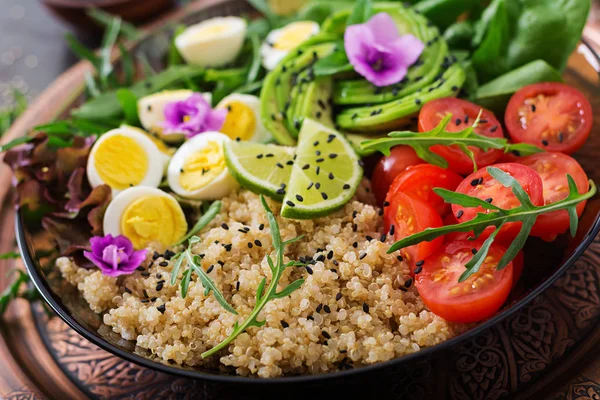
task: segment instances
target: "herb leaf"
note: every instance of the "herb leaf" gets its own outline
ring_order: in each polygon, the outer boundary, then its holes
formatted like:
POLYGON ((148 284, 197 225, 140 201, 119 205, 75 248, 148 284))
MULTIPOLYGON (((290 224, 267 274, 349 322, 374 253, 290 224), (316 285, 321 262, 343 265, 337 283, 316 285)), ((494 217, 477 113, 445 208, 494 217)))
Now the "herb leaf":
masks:
POLYGON ((7 287, 4 291, 0 293, 0 316, 1 318, 8 307, 9 303, 13 300, 19 297, 19 294, 22 286, 28 283, 30 279, 28 275, 23 271, 19 270, 15 270, 18 275, 15 281, 7 287))
POLYGON ((578 204, 591 198, 596 194, 597 190, 595 183, 589 180, 590 188, 587 193, 580 194, 572 177, 567 175, 569 183, 569 195, 564 199, 557 202, 541 206, 534 206, 518 181, 498 168, 488 167, 487 172, 504 186, 509 187, 521 202, 520 206, 510 209, 502 209, 487 203, 483 204, 480 199, 438 188, 434 189, 435 193, 439 195, 448 203, 471 207, 480 206, 495 212, 479 213, 471 220, 458 224, 445 226, 438 228, 429 228, 395 242, 387 252, 391 253, 406 247, 426 241, 430 241, 438 237, 455 232, 468 232, 473 231, 477 238, 489 225, 497 228, 473 258, 466 264, 467 270, 458 280, 462 281, 478 271, 481 264, 480 260, 485 259, 496 234, 504 224, 512 222, 522 222, 522 229, 510 245, 499 262, 497 269, 505 268, 523 247, 538 216, 559 210, 567 210, 570 218, 570 233, 574 236, 577 230, 578 220, 576 209, 578 204))
POLYGON ((347 26, 358 24, 361 24, 367 21, 370 17, 372 13, 372 7, 371 0, 357 0, 351 13, 347 21, 347 26))
POLYGON ((266 304, 271 300, 287 296, 300 287, 304 283, 303 279, 296 280, 278 293, 277 288, 280 278, 287 267, 296 264, 292 262, 286 264, 282 261, 286 245, 292 241, 282 242, 278 224, 274 215, 263 196, 261 196, 261 200, 262 204, 265 209, 269 223, 273 246, 276 252, 276 262, 273 261, 270 256, 266 257, 272 272, 272 276, 269 284, 265 289, 266 283, 266 278, 263 278, 257 289, 256 300, 255 306, 251 312, 241 324, 236 322, 230 335, 220 343, 211 349, 202 354, 202 358, 206 358, 216 353, 231 343, 234 339, 248 328, 254 326, 259 327, 264 325, 265 321, 258 321, 259 314, 266 304))
POLYGON ((249 39, 252 46, 252 61, 248 73, 246 83, 248 85, 254 83, 257 79, 260 71, 261 65, 260 46, 260 42, 259 38, 257 34, 252 34, 249 39))
POLYGON ((186 242, 196 234, 206 227, 215 217, 221 210, 222 202, 218 200, 213 202, 210 206, 198 220, 189 232, 181 240, 176 243, 176 245, 180 245, 186 242))
MULTIPOLYGON (((449 165, 444 158, 430 151, 429 148, 434 145, 443 145, 447 146, 458 145, 473 161, 473 154, 466 146, 472 146, 486 151, 492 149, 500 149, 505 152, 518 151, 522 156, 543 152, 541 148, 531 145, 518 144, 514 145, 509 143, 507 139, 501 138, 491 138, 477 134, 474 130, 477 125, 479 117, 473 125, 459 132, 450 132, 445 129, 453 118, 450 113, 441 121, 439 125, 430 131, 421 133, 408 131, 391 132, 387 137, 361 142, 361 151, 379 151, 385 155, 389 155, 392 147, 399 145, 407 145, 412 147, 420 158, 431 164, 445 168, 449 165)), ((475 170, 478 167, 474 164, 475 170)))

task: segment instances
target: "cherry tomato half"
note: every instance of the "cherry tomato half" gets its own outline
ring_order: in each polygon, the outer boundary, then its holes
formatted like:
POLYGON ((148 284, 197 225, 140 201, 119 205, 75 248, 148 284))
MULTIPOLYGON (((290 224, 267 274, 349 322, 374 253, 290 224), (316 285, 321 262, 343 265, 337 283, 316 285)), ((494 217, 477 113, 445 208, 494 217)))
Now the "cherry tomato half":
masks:
POLYGON ((465 265, 473 256, 473 249, 479 250, 481 246, 481 241, 460 241, 445 244, 423 262, 421 273, 416 274, 415 285, 426 306, 435 314, 451 322, 464 323, 478 322, 490 317, 496 313, 505 302, 510 292, 513 281, 513 267, 512 262, 499 272, 496 268, 505 250, 501 245, 494 243, 490 247, 488 255, 478 271, 462 282, 458 281, 460 276, 465 272, 465 265))
POLYGON ((386 197, 386 195, 394 179, 409 166, 420 164, 425 162, 419 158, 414 150, 408 146, 397 146, 391 149, 391 155, 382 157, 377 164, 374 169, 371 181, 372 189, 378 203, 381 207, 386 197))
POLYGON ((444 202, 442 198, 433 192, 433 188, 443 188, 449 190, 454 191, 464 178, 450 170, 441 168, 430 164, 419 164, 421 165, 410 166, 396 177, 391 186, 386 197, 386 201, 390 202, 396 192, 402 192, 410 194, 426 202, 430 205, 435 208, 439 215, 443 217, 450 211, 450 205, 444 202))
MULTIPOLYGON (((513 193, 511 189, 504 186, 490 176, 486 167, 466 177, 455 191, 478 198, 505 209, 513 209, 521 204, 513 193)), ((537 172, 530 168, 521 164, 513 163, 491 165, 507 173, 517 180, 531 199, 533 205, 543 205, 543 191, 542 180, 537 172)), ((452 209, 455 216, 459 222, 464 222, 475 218, 476 214, 494 212, 489 210, 485 210, 481 207, 465 207, 453 204, 452 209)), ((503 226, 497 237, 499 241, 505 243, 514 239, 522 227, 522 222, 510 222, 503 226)), ((482 238, 488 236, 495 229, 491 227, 485 230, 482 238)))
MULTIPOLYGON (((479 123, 475 129, 476 133, 488 137, 503 138, 502 127, 492 112, 468 101, 455 98, 444 98, 428 102, 421 110, 419 116, 419 132, 425 132, 434 129, 446 115, 452 114, 452 120, 446 129, 451 132, 461 131, 472 125, 481 110, 482 114, 479 123)), ((457 146, 433 145, 430 150, 446 159, 450 169, 462 175, 467 175, 473 172, 473 164, 470 158, 457 146)), ((469 146, 474 155, 476 163, 479 168, 493 164, 502 156, 503 152, 497 149, 491 149, 485 152, 478 148, 469 146)))
POLYGON ((593 115, 590 103, 581 92, 565 84, 553 82, 545 82, 526 86, 515 93, 508 103, 505 115, 505 124, 512 140, 518 143, 523 142, 532 144, 542 147, 547 151, 560 152, 571 154, 583 145, 591 132, 593 115))
MULTIPOLYGON (((412 195, 401 192, 397 192, 393 197, 389 206, 385 207, 384 216, 385 230, 390 233, 391 226, 394 225, 394 239, 399 240, 416 233, 420 232, 429 227, 433 228, 442 226, 442 219, 433 207, 412 195)), ((406 248, 401 250, 402 257, 408 262, 411 267, 411 272, 413 272, 417 262, 423 260, 437 249, 443 242, 443 238, 439 237, 429 242, 423 242, 406 248)))
MULTIPOLYGON (((540 175, 543 185, 543 190, 544 204, 551 204, 564 199, 568 196, 569 192, 567 174, 571 175, 575 182, 579 193, 586 193, 589 188, 588 177, 583 169, 576 160, 569 156, 561 153, 538 153, 533 155, 520 158, 518 162, 535 170, 540 175)), ((569 218, 567 210, 561 210, 546 214, 543 214, 538 217, 530 235, 541 237, 546 240, 551 241, 555 239, 557 235, 562 233, 569 229, 569 218)), ((576 208, 578 217, 582 214, 586 202, 581 202, 576 208)))

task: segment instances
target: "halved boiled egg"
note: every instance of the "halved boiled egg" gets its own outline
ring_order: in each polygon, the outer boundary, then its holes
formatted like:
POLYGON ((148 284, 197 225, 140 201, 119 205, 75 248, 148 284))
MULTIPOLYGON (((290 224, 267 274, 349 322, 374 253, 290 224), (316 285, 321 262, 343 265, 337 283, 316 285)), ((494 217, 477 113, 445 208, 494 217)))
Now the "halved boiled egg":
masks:
POLYGON ((121 127, 107 132, 99 138, 91 149, 87 164, 87 175, 89 183, 93 187, 106 183, 111 188, 114 195, 123 190, 133 186, 139 186, 158 187, 162 179, 165 163, 167 159, 150 137, 144 133, 130 127, 121 127))
POLYGON ((122 129, 126 129, 133 130, 137 132, 141 133, 148 137, 157 147, 161 153, 163 157, 165 168, 169 163, 171 156, 175 153, 175 148, 167 146, 163 141, 142 129, 132 126, 123 123, 120 127, 122 129))
POLYGON ((241 49, 245 39, 247 28, 247 23, 243 18, 230 16, 228 17, 218 17, 210 19, 188 27, 185 31, 176 37, 175 44, 177 48, 187 63, 197 65, 203 67, 219 67, 234 61, 241 49))
POLYGON ((223 151, 223 142, 231 139, 221 132, 205 132, 194 137, 183 144, 173 156, 167 170, 168 184, 175 193, 186 198, 205 200, 212 200, 219 199, 227 195, 237 187, 237 182, 231 175, 227 168, 223 151))
POLYGON ((262 45, 260 50, 263 66, 268 70, 273 70, 286 55, 292 50, 319 32, 319 24, 312 21, 298 21, 289 24, 282 28, 271 31, 262 45))
POLYGON ((234 93, 224 98, 216 107, 218 109, 227 109, 228 111, 225 121, 220 131, 228 136, 232 139, 240 139, 245 141, 264 142, 269 141, 272 137, 268 130, 264 126, 260 114, 261 102, 259 98, 253 95, 234 93))
POLYGON ((187 222, 183 211, 179 203, 173 197, 159 189, 139 186, 127 189, 118 194, 111 202, 105 212, 103 223, 104 234, 119 235, 124 235, 131 241, 135 249, 142 249, 153 243, 157 243, 165 247, 170 247, 179 241, 187 233, 187 222))
MULTIPOLYGON (((174 134, 163 135, 163 129, 162 124, 165 120, 164 109, 167 104, 178 101, 184 101, 195 93, 191 90, 179 89, 181 90, 167 90, 159 92, 143 97, 138 100, 138 113, 140 121, 143 127, 150 132, 156 135, 162 140, 169 143, 178 143, 185 140, 185 134, 174 134)), ((201 93, 205 100, 210 104, 212 103, 212 93, 201 93)))

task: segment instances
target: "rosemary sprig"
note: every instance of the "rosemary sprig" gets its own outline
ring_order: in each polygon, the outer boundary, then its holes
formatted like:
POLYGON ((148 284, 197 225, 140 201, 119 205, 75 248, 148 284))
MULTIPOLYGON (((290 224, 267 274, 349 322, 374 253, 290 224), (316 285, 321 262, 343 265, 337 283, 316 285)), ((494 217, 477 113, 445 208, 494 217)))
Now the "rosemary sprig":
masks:
POLYGON ((594 196, 597 191, 594 181, 589 181, 590 188, 588 192, 583 194, 578 193, 577 187, 572 177, 568 175, 569 194, 565 199, 551 204, 540 206, 533 205, 524 189, 516 179, 496 167, 488 167, 487 170, 490 175, 505 187, 510 188, 521 204, 517 207, 510 209, 501 208, 477 198, 435 187, 434 192, 444 199, 446 203, 461 205, 467 207, 480 207, 493 212, 485 213, 479 213, 471 220, 458 224, 435 228, 428 228, 423 231, 407 237, 393 244, 387 252, 390 253, 424 241, 430 241, 438 237, 455 232, 473 232, 476 238, 488 227, 492 225, 496 228, 479 250, 466 265, 466 269, 459 279, 460 283, 478 271, 488 253, 489 249, 503 225, 512 222, 523 222, 520 232, 509 246, 498 264, 497 269, 500 270, 506 267, 523 247, 538 216, 559 210, 567 210, 570 218, 570 232, 573 237, 576 233, 578 224, 576 208, 578 204, 594 196))
POLYGON ((491 138, 477 134, 474 130, 480 122, 481 111, 473 125, 459 132, 450 132, 445 129, 452 119, 452 114, 447 115, 436 128, 430 131, 421 133, 409 131, 390 132, 387 137, 362 142, 361 147, 363 151, 372 150, 378 151, 388 156, 392 147, 399 145, 407 145, 413 148, 421 159, 431 164, 442 167, 447 169, 448 163, 444 158, 428 149, 434 145, 456 145, 473 161, 475 171, 478 169, 472 152, 467 146, 476 147, 485 151, 492 149, 499 149, 505 152, 516 152, 522 156, 543 152, 542 149, 530 144, 523 143, 515 144, 509 143, 507 139, 501 138, 491 138))
POLYGON ((202 354, 203 359, 209 357, 226 347, 230 343, 239 335, 251 326, 260 327, 265 324, 265 320, 259 321, 258 318, 259 314, 266 304, 272 300, 286 297, 303 285, 305 279, 298 279, 291 283, 279 292, 277 292, 277 287, 280 279, 286 268, 294 266, 301 266, 305 264, 294 261, 284 263, 283 257, 286 246, 296 241, 300 240, 303 236, 296 237, 287 241, 282 241, 278 224, 274 215, 270 209, 263 196, 261 196, 261 200, 262 204, 265 209, 269 223, 273 246, 276 252, 275 261, 268 254, 266 258, 272 274, 270 284, 265 289, 266 283, 266 278, 263 278, 257 289, 256 297, 256 301, 253 309, 246 319, 240 324, 236 322, 230 335, 224 340, 216 346, 202 354))

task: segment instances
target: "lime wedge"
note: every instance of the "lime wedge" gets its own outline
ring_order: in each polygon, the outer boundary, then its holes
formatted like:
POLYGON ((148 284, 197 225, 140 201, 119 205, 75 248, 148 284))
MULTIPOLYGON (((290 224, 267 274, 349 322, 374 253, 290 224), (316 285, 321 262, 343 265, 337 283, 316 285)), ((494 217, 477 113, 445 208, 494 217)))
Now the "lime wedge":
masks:
POLYGON ((310 219, 326 215, 340 208, 352 198, 361 180, 363 172, 359 158, 351 145, 342 134, 315 121, 307 118, 303 123, 299 136, 299 142, 296 151, 297 157, 294 164, 281 211, 282 217, 297 219, 310 219))
POLYGON ((241 186, 256 193, 264 194, 280 201, 283 199, 290 176, 294 160, 295 148, 275 145, 248 142, 226 141, 224 145, 224 154, 229 171, 241 186))

